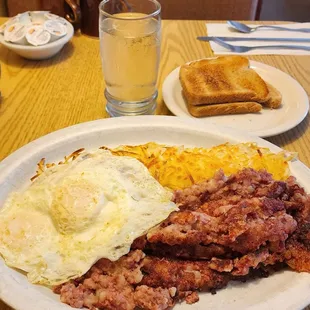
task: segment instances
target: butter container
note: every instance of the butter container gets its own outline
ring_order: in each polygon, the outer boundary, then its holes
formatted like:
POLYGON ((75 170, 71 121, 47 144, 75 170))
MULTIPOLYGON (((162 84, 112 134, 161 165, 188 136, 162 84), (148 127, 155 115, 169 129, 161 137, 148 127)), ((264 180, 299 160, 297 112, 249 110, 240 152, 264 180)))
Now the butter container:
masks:
POLYGON ((38 46, 44 45, 50 42, 51 38, 51 34, 47 31, 45 30, 43 26, 35 26, 37 25, 29 27, 28 26, 26 33, 26 38, 27 40, 31 45, 38 46))
POLYGON ((49 20, 44 23, 44 29, 50 33, 51 37, 51 41, 54 41, 59 39, 67 34, 67 28, 62 23, 57 20, 49 20))

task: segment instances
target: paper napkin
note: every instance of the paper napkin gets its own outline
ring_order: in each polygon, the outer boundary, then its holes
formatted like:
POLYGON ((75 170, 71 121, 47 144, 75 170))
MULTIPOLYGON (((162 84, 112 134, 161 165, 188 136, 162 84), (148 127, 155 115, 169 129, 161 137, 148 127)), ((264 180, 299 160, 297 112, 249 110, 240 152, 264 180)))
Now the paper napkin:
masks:
MULTIPOLYGON (((247 34, 238 32, 230 27, 225 23, 206 23, 207 31, 207 35, 210 36, 241 37, 262 38, 310 38, 310 33, 288 31, 284 31, 267 29, 260 29, 254 32, 247 34)), ((255 49, 241 54, 244 55, 261 55, 265 54, 274 55, 310 55, 310 51, 299 50, 285 49, 274 48, 274 49, 269 48, 267 49, 255 49)), ((279 42, 281 41, 274 42, 266 41, 230 41, 226 43, 234 45, 246 46, 279 45, 301 45, 310 47, 310 43, 300 42, 279 42)), ((238 54, 231 51, 221 46, 214 42, 210 41, 211 47, 215 54, 238 54)), ((294 29, 299 28, 310 28, 310 23, 294 23, 290 24, 276 25, 294 29)), ((258 26, 258 24, 247 24, 250 26, 258 26)))

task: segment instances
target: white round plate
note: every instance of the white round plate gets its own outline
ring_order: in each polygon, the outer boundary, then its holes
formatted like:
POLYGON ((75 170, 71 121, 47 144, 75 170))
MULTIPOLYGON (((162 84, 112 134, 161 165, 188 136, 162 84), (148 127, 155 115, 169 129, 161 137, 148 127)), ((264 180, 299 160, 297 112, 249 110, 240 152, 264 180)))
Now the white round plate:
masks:
MULTIPOLYGON (((261 137, 273 136, 284 132, 296 126, 304 119, 308 112, 309 108, 309 102, 308 97, 305 91, 299 83, 289 75, 280 70, 262 63, 254 61, 250 61, 251 67, 267 82, 271 84, 281 92, 282 96, 282 104, 281 108, 272 110, 265 108, 259 113, 232 115, 222 115, 199 118, 200 121, 213 123, 222 126, 226 126, 242 130, 261 137)), ((182 87, 179 80, 179 71, 180 67, 178 67, 167 76, 164 82, 162 90, 163 94, 163 98, 170 111, 177 116, 186 116, 194 118, 188 111, 185 101, 182 94, 182 87)))
MULTIPOLYGON (((118 118, 94 121, 73 126, 50 134, 32 142, 15 152, 0 163, 0 206, 10 192, 30 184, 29 178, 35 174, 36 164, 43 156, 49 162, 60 160, 66 155, 82 147, 87 149, 105 145, 113 147, 123 144, 139 144, 152 141, 172 145, 184 145, 188 147, 209 147, 226 142, 236 143, 252 141, 263 147, 268 147, 275 152, 281 151, 278 147, 268 142, 232 129, 224 128, 190 119, 162 116, 145 116, 141 117, 118 118)), ((227 310, 254 309, 260 310, 281 309, 301 309, 310 303, 310 274, 304 273, 298 273, 286 270, 275 274, 269 277, 250 281, 246 283, 232 283, 228 287, 218 291, 215 296, 208 293, 201 293, 199 302, 193 305, 179 304, 175 306, 175 310, 203 310, 207 309, 218 310, 223 309, 227 310)), ((29 283, 23 274, 6 266, 0 257, 0 298, 17 310, 50 310, 71 309, 59 301, 59 296, 54 294, 47 288, 29 283)), ((310 192, 310 172, 302 163, 296 160, 291 165, 292 173, 305 188, 310 192)))

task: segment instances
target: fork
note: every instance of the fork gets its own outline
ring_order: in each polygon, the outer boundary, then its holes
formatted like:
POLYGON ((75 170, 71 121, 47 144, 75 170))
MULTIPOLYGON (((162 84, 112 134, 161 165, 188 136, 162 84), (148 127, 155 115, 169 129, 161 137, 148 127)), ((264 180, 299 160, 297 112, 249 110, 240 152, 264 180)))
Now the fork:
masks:
POLYGON ((256 49, 261 49, 259 48, 268 49, 278 49, 276 48, 283 49, 288 49, 301 50, 305 50, 310 51, 310 46, 287 45, 268 45, 256 46, 252 47, 246 46, 233 45, 226 42, 216 37, 213 37, 213 41, 226 48, 232 51, 232 52, 241 53, 247 52, 256 49))
POLYGON ((298 29, 283 27, 284 26, 265 25, 258 26, 254 27, 249 27, 248 25, 235 21, 227 21, 227 24, 231 27, 241 32, 246 33, 250 33, 262 28, 267 28, 279 30, 294 31, 300 32, 304 32, 309 33, 310 31, 310 29, 308 28, 298 28, 298 29))

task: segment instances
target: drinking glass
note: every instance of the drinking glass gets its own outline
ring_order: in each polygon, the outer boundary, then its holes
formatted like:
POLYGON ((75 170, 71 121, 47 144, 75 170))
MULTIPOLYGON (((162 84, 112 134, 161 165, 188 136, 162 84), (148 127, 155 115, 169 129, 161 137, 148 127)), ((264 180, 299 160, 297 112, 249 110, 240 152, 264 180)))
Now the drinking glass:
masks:
POLYGON ((99 25, 100 49, 103 73, 106 85, 105 94, 107 101, 106 110, 112 116, 120 116, 153 114, 156 107, 157 90, 156 86, 160 56, 161 20, 160 14, 161 8, 159 3, 155 0, 103 0, 99 6, 99 25))

